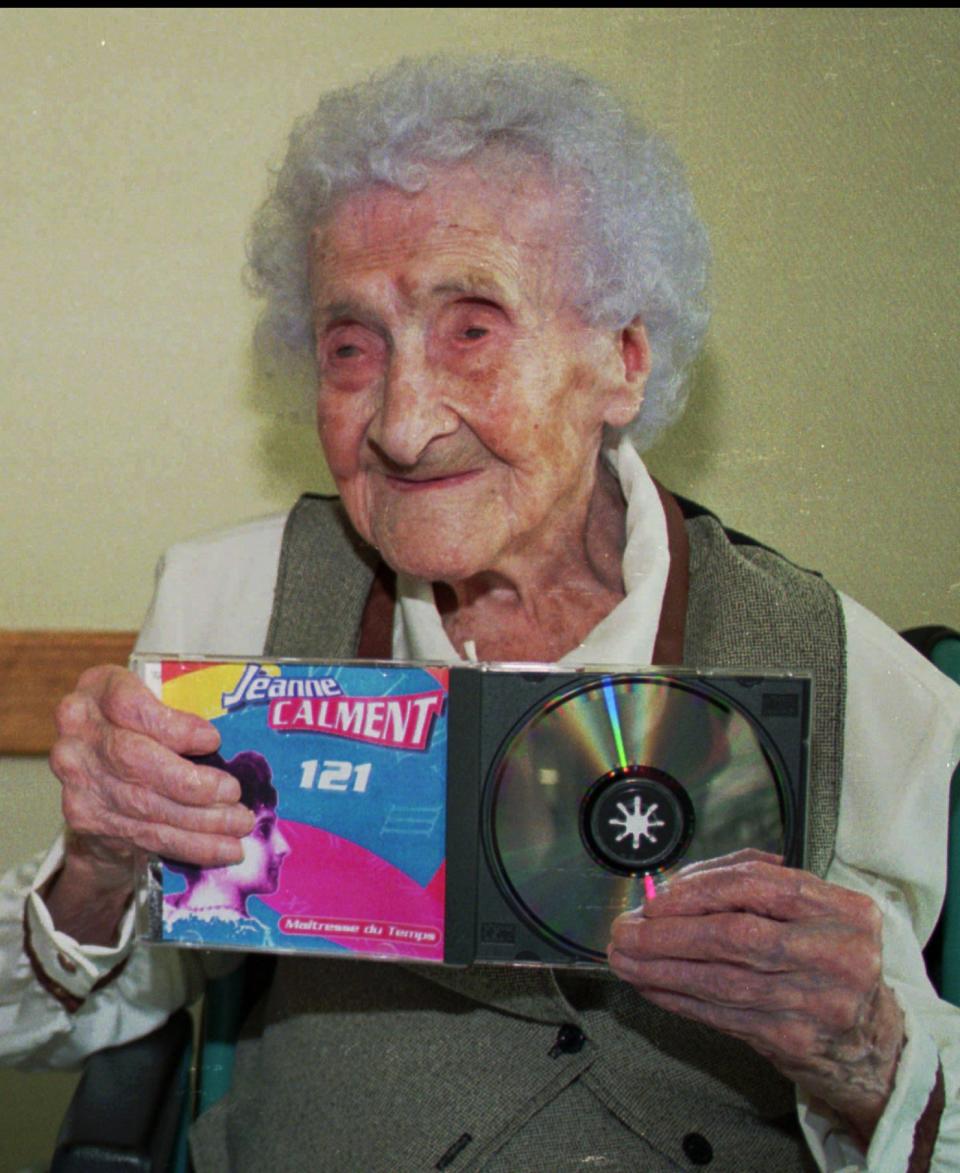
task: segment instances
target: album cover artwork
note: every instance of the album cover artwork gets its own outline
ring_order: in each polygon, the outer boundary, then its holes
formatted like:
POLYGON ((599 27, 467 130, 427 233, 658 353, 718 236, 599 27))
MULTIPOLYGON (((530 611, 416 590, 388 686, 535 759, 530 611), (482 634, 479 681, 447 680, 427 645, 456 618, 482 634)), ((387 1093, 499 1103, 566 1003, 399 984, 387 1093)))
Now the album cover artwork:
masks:
POLYGON ((447 671, 441 668, 139 659, 137 666, 144 680, 164 703, 211 719, 223 738, 218 756, 203 761, 232 773, 240 783, 242 800, 256 815, 255 829, 243 841, 243 862, 223 868, 198 869, 176 860, 155 860, 150 872, 148 937, 153 940, 206 947, 309 951, 437 961, 444 955, 447 671))

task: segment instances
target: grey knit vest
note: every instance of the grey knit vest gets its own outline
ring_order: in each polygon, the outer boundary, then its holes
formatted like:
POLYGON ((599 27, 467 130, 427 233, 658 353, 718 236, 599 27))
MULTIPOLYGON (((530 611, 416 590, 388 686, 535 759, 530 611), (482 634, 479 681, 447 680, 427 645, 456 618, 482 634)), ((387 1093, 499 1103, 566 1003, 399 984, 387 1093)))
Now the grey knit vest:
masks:
MULTIPOLYGON (((813 1169, 796 1124, 793 1088, 746 1045, 657 1009, 611 976, 542 969, 454 969, 307 958, 281 959, 266 1005, 239 1050, 232 1094, 200 1119, 191 1138, 198 1172, 262 1170, 398 1171, 431 1169, 553 1172, 595 1165, 606 1172, 710 1168, 735 1173, 813 1169)), ((709 514, 699 513, 685 523, 691 553, 683 661, 693 667, 810 671, 815 681, 808 829, 808 867, 822 876, 833 852, 841 780, 845 650, 842 613, 833 588, 766 549, 731 535, 709 514)), ((337 501, 302 497, 288 519, 265 654, 346 659, 354 654, 377 558, 353 536, 337 501)))

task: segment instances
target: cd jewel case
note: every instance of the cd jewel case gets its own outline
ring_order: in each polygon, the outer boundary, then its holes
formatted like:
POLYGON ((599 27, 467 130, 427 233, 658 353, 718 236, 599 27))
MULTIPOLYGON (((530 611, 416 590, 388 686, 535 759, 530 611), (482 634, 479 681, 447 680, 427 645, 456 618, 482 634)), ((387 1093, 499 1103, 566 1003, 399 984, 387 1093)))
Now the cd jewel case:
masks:
POLYGON ((139 655, 133 665, 161 700, 213 720, 223 737, 217 764, 239 778, 243 800, 258 817, 240 865, 203 871, 172 860, 153 860, 148 867, 143 936, 150 941, 189 946, 436 962, 586 966, 603 964, 613 919, 655 897, 657 885, 685 866, 752 847, 781 856, 788 865, 802 866, 811 687, 809 676, 663 670, 574 672, 540 665, 481 665, 455 668, 409 663, 212 660, 139 655))

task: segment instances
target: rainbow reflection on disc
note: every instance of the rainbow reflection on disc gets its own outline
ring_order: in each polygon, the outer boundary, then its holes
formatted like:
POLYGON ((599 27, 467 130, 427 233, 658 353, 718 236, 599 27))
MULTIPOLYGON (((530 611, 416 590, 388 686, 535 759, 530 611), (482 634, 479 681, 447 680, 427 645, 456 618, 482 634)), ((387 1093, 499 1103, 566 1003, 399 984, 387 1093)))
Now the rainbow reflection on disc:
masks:
POLYGON ((485 799, 486 851, 502 887, 524 920, 559 944, 594 959, 604 958, 614 917, 643 904, 652 885, 685 866, 750 848, 784 855, 790 818, 788 788, 762 733, 729 699, 706 685, 659 675, 614 675, 562 690, 522 721, 505 743, 493 766, 485 799))

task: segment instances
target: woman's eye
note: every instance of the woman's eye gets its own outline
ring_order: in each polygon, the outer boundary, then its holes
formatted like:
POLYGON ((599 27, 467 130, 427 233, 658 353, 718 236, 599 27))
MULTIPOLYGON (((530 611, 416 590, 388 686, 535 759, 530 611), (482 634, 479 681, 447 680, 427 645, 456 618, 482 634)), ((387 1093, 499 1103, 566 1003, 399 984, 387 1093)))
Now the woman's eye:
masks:
POLYGON ((346 361, 362 357, 365 352, 360 340, 348 338, 344 338, 341 334, 339 338, 335 336, 327 341, 326 351, 329 359, 336 361, 346 361))
POLYGON ((342 365, 352 367, 366 362, 374 357, 378 351, 377 339, 371 336, 370 332, 354 324, 337 324, 328 330, 323 340, 322 355, 326 363, 335 366, 342 365))
POLYGON ((449 343, 463 347, 476 343, 491 343, 501 336, 505 322, 505 315, 501 308, 494 303, 482 298, 470 298, 453 303, 443 309, 443 335, 449 343))

